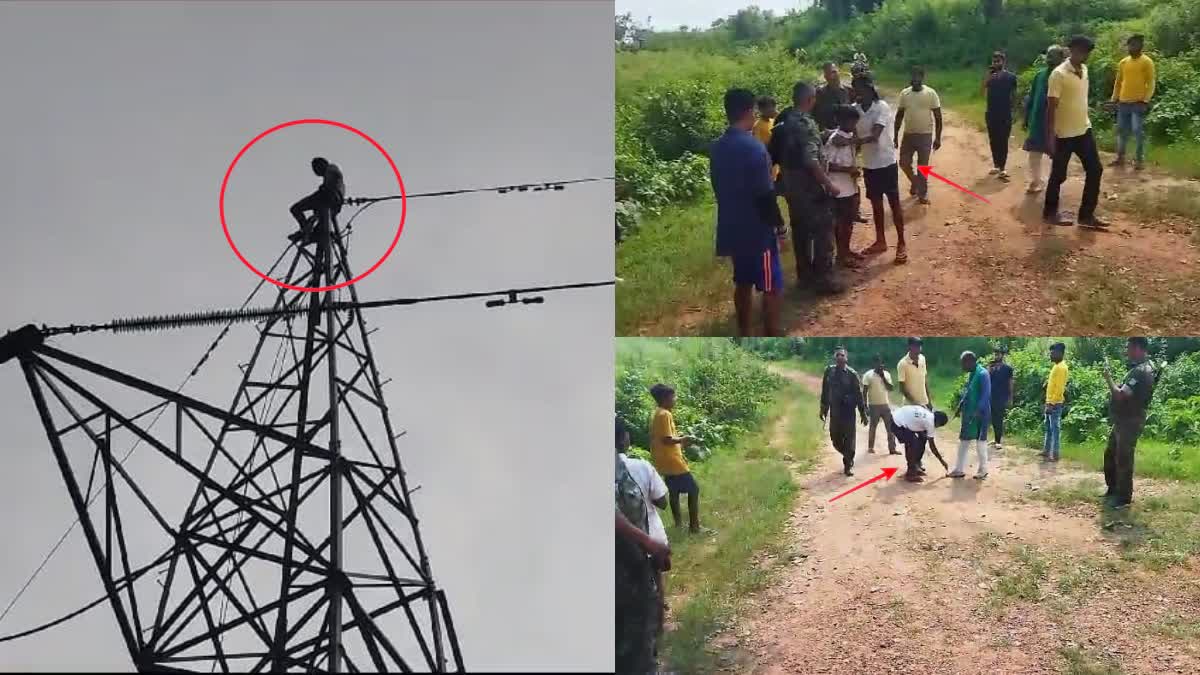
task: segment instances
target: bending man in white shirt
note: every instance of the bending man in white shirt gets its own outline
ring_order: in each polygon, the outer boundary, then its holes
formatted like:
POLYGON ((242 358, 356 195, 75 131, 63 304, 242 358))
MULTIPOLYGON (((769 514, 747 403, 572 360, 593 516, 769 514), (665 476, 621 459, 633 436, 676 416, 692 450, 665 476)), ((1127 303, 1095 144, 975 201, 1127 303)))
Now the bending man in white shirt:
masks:
POLYGON ((948 422, 948 416, 942 411, 932 412, 927 408, 919 405, 905 405, 893 411, 892 415, 896 437, 904 444, 907 468, 905 480, 909 482, 923 482, 924 470, 920 467, 927 442, 933 452, 938 453, 934 439, 934 428, 945 426, 948 422))

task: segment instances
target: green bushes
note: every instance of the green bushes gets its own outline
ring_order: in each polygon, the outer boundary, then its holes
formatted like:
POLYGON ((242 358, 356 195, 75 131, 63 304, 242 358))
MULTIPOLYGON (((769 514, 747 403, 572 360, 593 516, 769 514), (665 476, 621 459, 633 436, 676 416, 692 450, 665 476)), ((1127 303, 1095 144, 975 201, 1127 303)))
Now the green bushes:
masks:
POLYGON ((821 61, 847 62, 857 50, 866 52, 878 74, 902 74, 914 63, 928 66, 933 87, 938 88, 939 74, 954 76, 977 69, 981 77, 994 49, 1006 49, 1011 66, 1021 75, 1021 96, 1025 95, 1044 48, 1079 33, 1092 36, 1098 45, 1089 62, 1094 123, 1106 143, 1115 119, 1099 107, 1111 97, 1116 65, 1125 54, 1125 38, 1136 31, 1147 36, 1147 52, 1157 62, 1157 92, 1145 126, 1155 148, 1173 144, 1200 147, 1200 3, 1193 0, 1008 0, 994 17, 986 17, 978 0, 890 0, 869 13, 836 14, 819 7, 764 20, 760 12, 747 10, 707 31, 651 33, 645 51, 617 54, 618 180, 623 189, 623 229, 633 227, 639 212, 700 197, 707 178, 697 160, 674 166, 680 158, 706 155, 708 145, 724 126, 719 102, 724 89, 739 86, 785 98, 790 85, 799 77, 815 78, 821 61), (655 172, 673 187, 647 181, 655 172), (646 141, 641 147, 622 139, 626 135, 646 141))
MULTIPOLYGON (((1075 442, 1101 442, 1106 438, 1110 425, 1108 410, 1109 394, 1102 372, 1101 359, 1109 357, 1114 378, 1119 380, 1126 373, 1123 361, 1112 358, 1122 341, 1118 339, 1078 339, 1072 341, 1068 351, 1069 374, 1062 428, 1064 440, 1075 442)), ((1148 415, 1143 438, 1194 446, 1200 444, 1200 352, 1191 351, 1181 354, 1162 368, 1148 415)), ((1036 340, 1028 343, 1026 347, 1010 354, 1008 362, 1014 369, 1014 405, 1007 417, 1007 426, 1017 434, 1036 435, 1042 431, 1045 388, 1051 365, 1047 353, 1048 341, 1036 340)), ((1159 340, 1153 358, 1160 365, 1169 353, 1169 341, 1159 340)), ((966 381, 964 376, 957 384, 959 392, 966 381)))
POLYGON ((767 404, 782 384, 782 380, 767 370, 764 362, 725 339, 711 338, 678 339, 617 338, 616 413, 629 424, 633 444, 642 448, 649 447, 648 424, 656 405, 649 394, 650 387, 660 382, 676 388, 677 404, 673 414, 680 432, 696 437, 709 449, 718 451, 760 422, 767 404))
POLYGON ((798 70, 792 58, 778 48, 745 48, 729 55, 708 54, 694 50, 665 52, 647 51, 617 54, 616 130, 616 188, 618 241, 629 236, 646 215, 658 215, 667 204, 684 204, 709 195, 708 154, 710 145, 727 126, 721 101, 726 90, 736 87, 746 88, 760 95, 775 95, 783 103, 800 72, 815 73, 815 69, 798 70))

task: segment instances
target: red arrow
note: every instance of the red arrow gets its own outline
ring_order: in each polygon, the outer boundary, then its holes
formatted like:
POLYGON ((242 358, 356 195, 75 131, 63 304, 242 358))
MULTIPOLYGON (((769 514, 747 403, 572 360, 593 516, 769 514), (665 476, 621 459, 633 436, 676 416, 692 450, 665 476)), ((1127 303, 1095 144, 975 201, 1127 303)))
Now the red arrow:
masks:
POLYGON ((896 468, 883 468, 880 474, 863 482, 836 496, 829 500, 831 502, 881 479, 889 479, 899 470, 896 468))
POLYGON ((972 196, 977 198, 986 203, 991 203, 987 199, 955 183, 932 171, 932 166, 918 166, 918 169, 921 174, 927 178, 931 175, 936 178, 972 196))

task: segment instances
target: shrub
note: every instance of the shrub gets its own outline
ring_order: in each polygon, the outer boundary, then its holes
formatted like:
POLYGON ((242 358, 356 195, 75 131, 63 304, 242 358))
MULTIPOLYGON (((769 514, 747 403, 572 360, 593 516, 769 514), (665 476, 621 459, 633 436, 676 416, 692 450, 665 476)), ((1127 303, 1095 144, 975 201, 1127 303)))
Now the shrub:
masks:
POLYGON ((656 406, 649 394, 649 388, 660 381, 676 388, 677 402, 674 415, 679 432, 698 438, 704 448, 719 452, 721 447, 729 445, 741 434, 754 428, 762 420, 763 410, 781 384, 780 378, 767 370, 764 362, 725 339, 619 339, 615 390, 617 414, 630 426, 633 445, 640 447, 649 447, 648 424, 656 406))

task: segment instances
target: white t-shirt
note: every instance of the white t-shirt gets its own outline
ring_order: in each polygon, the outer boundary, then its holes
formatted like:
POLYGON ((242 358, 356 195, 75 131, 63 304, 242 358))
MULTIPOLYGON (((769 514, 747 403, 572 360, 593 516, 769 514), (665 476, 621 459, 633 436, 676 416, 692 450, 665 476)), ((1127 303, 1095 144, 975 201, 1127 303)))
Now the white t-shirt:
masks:
POLYGON ((622 454, 621 456, 628 470, 641 489, 647 504, 649 527, 648 535, 654 540, 664 544, 668 544, 667 534, 657 508, 652 502, 668 496, 668 490, 663 480, 654 467, 647 461, 637 458, 632 458, 622 454))
POLYGON ((892 418, 895 425, 914 432, 923 433, 928 437, 932 437, 935 429, 934 413, 922 406, 912 405, 906 405, 892 411, 892 418))
POLYGON ((893 116, 889 105, 884 100, 877 100, 871 105, 870 109, 865 111, 857 103, 855 107, 861 112, 856 131, 859 138, 866 138, 871 136, 874 125, 882 125, 883 129, 876 142, 862 145, 863 167, 867 169, 882 169, 897 163, 897 153, 893 139, 893 116))
MULTIPOLYGON (((825 156, 829 165, 836 165, 844 167, 856 167, 854 145, 837 146, 833 144, 833 139, 838 137, 849 140, 853 140, 853 134, 837 129, 831 134, 824 147, 825 156)), ((831 182, 837 190, 833 196, 839 198, 850 197, 858 193, 857 180, 847 173, 839 171, 830 171, 828 174, 831 182)))

